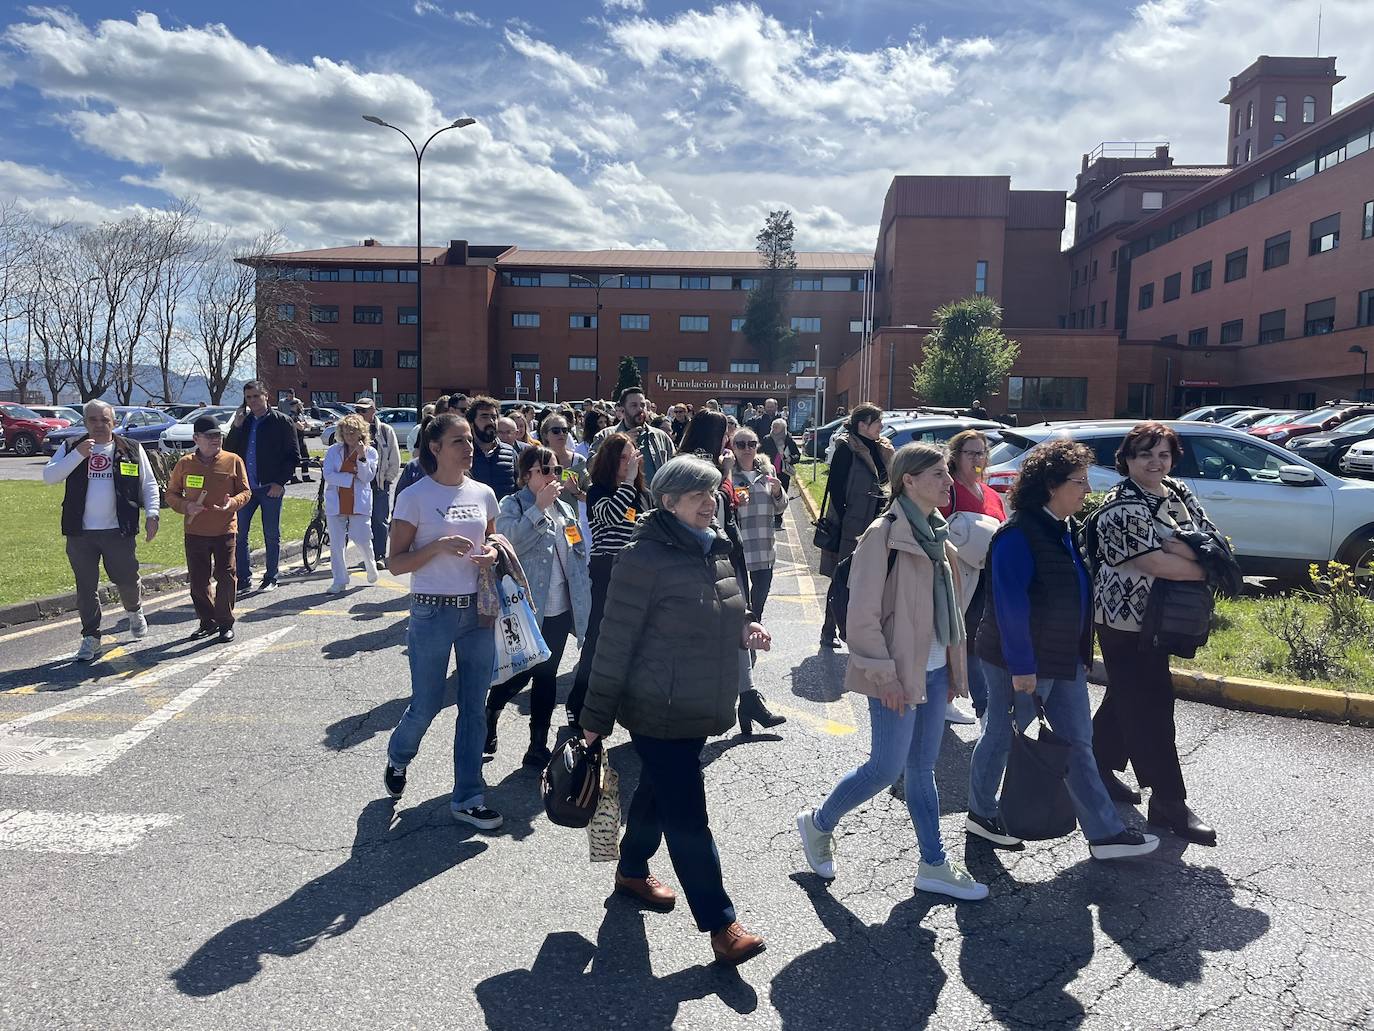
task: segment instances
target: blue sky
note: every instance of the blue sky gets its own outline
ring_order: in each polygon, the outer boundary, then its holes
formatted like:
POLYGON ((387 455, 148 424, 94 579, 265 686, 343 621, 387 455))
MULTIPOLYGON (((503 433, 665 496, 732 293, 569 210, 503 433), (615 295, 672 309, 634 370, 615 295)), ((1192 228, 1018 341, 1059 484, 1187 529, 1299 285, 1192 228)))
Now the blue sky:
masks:
MULTIPOLYGON (((1316 0, 1279 0, 1257 17, 1250 0, 1154 0, 1085 4, 1059 0, 798 2, 669 4, 646 0, 570 4, 385 0, 288 3, 73 4, 57 9, 7 5, 0 40, 0 193, 47 217, 93 221, 191 196, 211 221, 243 234, 277 227, 296 246, 333 245, 375 235, 391 243, 411 240, 413 175, 403 140, 359 117, 371 112, 418 131, 470 114, 480 124, 445 135, 425 161, 427 243, 458 237, 536 247, 747 247, 770 207, 794 210, 802 248, 871 250, 886 186, 894 174, 1000 173, 1022 188, 1070 188, 1081 155, 1102 140, 1169 139, 1180 163, 1222 162, 1225 114, 1216 102, 1233 76, 1260 54, 1311 54, 1315 43, 1316 0)), ((1364 0, 1325 0, 1325 46, 1348 79, 1337 91, 1338 107, 1374 91, 1374 5, 1364 0)))

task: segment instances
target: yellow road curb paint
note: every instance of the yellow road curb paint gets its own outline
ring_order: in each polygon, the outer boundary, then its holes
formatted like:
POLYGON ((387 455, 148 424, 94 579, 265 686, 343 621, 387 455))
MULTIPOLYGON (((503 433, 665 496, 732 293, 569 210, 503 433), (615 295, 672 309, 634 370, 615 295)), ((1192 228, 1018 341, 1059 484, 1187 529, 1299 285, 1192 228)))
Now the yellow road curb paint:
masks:
POLYGON ((347 616, 351 614, 348 609, 335 609, 319 607, 304 610, 302 615, 327 616, 347 616))
POLYGON ((791 719, 795 719, 820 732, 834 736, 847 736, 856 732, 858 727, 830 718, 816 715, 808 711, 777 703, 770 698, 768 702, 771 709, 791 719))

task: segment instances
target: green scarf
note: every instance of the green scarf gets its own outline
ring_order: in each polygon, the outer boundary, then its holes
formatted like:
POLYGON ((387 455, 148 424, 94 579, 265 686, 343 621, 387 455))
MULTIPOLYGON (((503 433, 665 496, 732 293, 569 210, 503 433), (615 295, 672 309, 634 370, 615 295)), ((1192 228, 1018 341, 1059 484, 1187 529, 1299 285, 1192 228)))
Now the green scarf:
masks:
POLYGON ((942 644, 949 646, 963 642, 966 636, 961 607, 956 594, 952 571, 945 549, 948 533, 948 522, 937 509, 927 517, 913 501, 903 493, 897 499, 918 543, 935 566, 934 589, 935 638, 942 644))

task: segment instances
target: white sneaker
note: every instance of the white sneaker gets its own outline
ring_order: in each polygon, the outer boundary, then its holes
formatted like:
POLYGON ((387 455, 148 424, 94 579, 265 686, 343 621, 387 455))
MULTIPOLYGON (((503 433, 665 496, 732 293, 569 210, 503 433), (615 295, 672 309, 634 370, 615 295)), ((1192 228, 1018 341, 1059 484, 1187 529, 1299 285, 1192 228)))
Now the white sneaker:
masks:
POLYGON ((963 725, 971 725, 976 722, 976 718, 971 714, 965 712, 953 701, 948 701, 946 706, 945 715, 945 721, 952 724, 963 725))
POLYGON ((987 886, 976 881, 967 871, 948 857, 943 864, 936 866, 920 861, 915 886, 918 890, 947 895, 956 899, 973 901, 985 899, 989 893, 987 886))
POLYGON ((833 880, 835 876, 833 834, 820 831, 814 820, 814 810, 808 809, 797 814, 796 823, 808 864, 817 875, 828 880, 833 880))
POLYGON ((378 582, 379 578, 379 574, 377 569, 375 566, 367 570, 366 579, 369 584, 374 584, 378 582))
POLYGON ((99 636, 84 636, 75 655, 75 662, 90 662, 94 660, 99 650, 100 640, 99 636))
POLYGON ((345 584, 336 583, 332 583, 327 589, 327 593, 334 594, 340 594, 345 590, 346 586, 345 584))
POLYGON ((1129 858, 1148 854, 1158 849, 1159 841, 1157 836, 1140 832, 1128 827, 1113 837, 1090 843, 1090 854, 1094 859, 1103 860, 1129 858))
POLYGON ((141 608, 129 614, 129 630, 132 638, 138 640, 146 637, 148 629, 148 624, 145 616, 141 608))

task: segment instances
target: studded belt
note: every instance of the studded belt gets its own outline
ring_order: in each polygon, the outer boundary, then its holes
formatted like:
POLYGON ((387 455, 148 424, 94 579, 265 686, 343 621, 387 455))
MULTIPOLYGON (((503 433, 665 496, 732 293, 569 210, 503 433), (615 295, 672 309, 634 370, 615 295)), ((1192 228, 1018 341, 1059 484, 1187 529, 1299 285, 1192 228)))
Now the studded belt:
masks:
POLYGON ((470 607, 474 604, 476 594, 454 595, 441 595, 417 593, 412 593, 412 604, 428 605, 438 607, 452 607, 462 609, 470 607))

